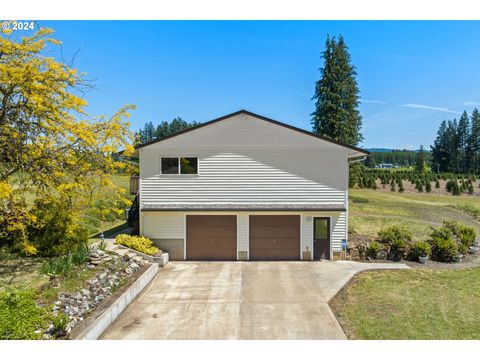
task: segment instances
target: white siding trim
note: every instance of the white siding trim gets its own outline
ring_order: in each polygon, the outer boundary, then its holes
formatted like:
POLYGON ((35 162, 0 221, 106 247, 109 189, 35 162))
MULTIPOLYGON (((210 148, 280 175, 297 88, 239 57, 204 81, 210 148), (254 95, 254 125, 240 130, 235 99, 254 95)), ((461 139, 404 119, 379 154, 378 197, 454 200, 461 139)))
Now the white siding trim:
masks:
POLYGON ((185 213, 184 216, 184 250, 184 260, 186 260, 187 256, 187 245, 186 247, 187 241, 187 230, 186 232, 187 226, 187 215, 190 213, 185 213))

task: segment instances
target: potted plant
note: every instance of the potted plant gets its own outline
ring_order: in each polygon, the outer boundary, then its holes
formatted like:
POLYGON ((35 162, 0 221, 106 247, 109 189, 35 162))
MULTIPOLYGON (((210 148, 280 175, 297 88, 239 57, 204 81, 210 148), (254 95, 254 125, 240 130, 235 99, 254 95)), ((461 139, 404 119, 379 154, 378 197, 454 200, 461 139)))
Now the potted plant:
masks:
POLYGON ((429 257, 427 256, 429 255, 419 255, 418 259, 420 264, 426 264, 427 261, 429 257))
POLYGON ((411 260, 420 262, 422 264, 426 264, 427 261, 431 252, 431 248, 429 244, 427 242, 423 241, 417 241, 412 244, 412 245, 409 251, 409 256, 408 256, 411 260))

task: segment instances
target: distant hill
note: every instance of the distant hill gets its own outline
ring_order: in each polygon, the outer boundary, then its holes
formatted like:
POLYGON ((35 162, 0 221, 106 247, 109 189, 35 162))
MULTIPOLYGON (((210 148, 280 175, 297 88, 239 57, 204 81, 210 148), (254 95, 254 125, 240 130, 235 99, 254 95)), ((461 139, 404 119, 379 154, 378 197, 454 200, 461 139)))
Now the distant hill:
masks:
POLYGON ((395 149, 381 148, 366 148, 365 150, 369 151, 370 152, 391 152, 395 149))
MULTIPOLYGON (((381 153, 400 152, 416 152, 420 151, 418 149, 414 150, 400 149, 380 148, 367 148, 364 150, 366 150, 370 152, 381 153)), ((428 149, 425 149, 426 152, 429 152, 428 149)))

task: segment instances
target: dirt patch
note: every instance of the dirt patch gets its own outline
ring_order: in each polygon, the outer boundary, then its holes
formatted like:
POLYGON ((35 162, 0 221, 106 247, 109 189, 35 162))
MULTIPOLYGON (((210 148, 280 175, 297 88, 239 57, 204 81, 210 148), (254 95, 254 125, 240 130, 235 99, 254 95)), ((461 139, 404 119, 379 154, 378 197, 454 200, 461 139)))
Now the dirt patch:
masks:
MULTIPOLYGON (((450 195, 450 193, 446 191, 446 186, 447 180, 439 180, 440 188, 435 188, 435 181, 431 182, 432 188, 431 194, 450 195)), ((419 193, 414 184, 407 180, 404 180, 403 183, 405 193, 419 193)), ((377 191, 386 192, 391 192, 390 188, 390 184, 382 185, 380 179, 376 180, 377 191)), ((480 180, 475 180, 477 181, 472 182, 474 189, 473 195, 467 194, 465 193, 461 195, 470 196, 480 196, 480 190, 479 186, 480 184, 480 180)), ((398 186, 399 185, 395 184, 395 191, 398 192, 398 186)))
POLYGON ((21 257, 20 255, 8 252, 6 249, 0 249, 0 290, 8 286, 27 286, 42 280, 48 283, 48 277, 39 275, 39 269, 46 259, 37 257, 27 258, 29 257, 21 257))

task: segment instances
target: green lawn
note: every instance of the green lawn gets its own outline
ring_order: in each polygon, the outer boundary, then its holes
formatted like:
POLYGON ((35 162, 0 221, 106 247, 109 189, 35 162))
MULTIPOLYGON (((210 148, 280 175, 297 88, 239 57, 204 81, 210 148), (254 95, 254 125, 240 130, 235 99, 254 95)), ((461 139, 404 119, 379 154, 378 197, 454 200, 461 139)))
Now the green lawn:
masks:
POLYGON ((478 196, 471 196, 465 195, 459 196, 419 193, 382 192, 368 189, 350 189, 349 194, 349 228, 359 234, 375 237, 381 228, 394 224, 403 224, 409 228, 416 239, 425 238, 430 232, 430 227, 440 225, 443 220, 455 220, 473 227, 480 233, 480 222, 461 210, 452 208, 451 205, 470 205, 476 207, 480 207, 480 200, 478 196))
POLYGON ((464 270, 410 270, 371 272, 365 272, 360 274, 329 303, 347 336, 353 339, 480 339, 480 268, 464 270))

